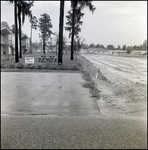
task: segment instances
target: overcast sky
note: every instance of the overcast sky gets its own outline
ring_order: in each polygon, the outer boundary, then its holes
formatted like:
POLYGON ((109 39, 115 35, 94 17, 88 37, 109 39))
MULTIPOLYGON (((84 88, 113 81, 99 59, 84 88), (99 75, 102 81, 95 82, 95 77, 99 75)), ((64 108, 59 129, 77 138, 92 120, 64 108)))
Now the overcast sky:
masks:
MULTIPOLYGON (((97 44, 102 44, 106 46, 110 44, 114 45, 116 48, 119 44, 121 46, 125 44, 128 46, 141 45, 146 38, 147 40, 147 1, 93 1, 92 5, 93 4, 96 8, 93 14, 86 7, 83 11, 85 14, 82 20, 83 24, 81 27, 81 32, 79 36, 86 39, 85 43, 90 44, 92 43, 97 44)), ((52 32, 59 32, 59 19, 60 1, 35 1, 32 10, 33 15, 40 19, 40 14, 47 13, 51 17, 52 25, 53 25, 52 32)), ((5 21, 11 26, 14 22, 14 6, 7 1, 3 1, 1 4, 1 21, 5 21)), ((23 32, 30 38, 30 24, 27 16, 24 24, 22 28, 23 32)), ((38 41, 39 43, 39 31, 33 30, 33 36, 32 38, 33 42, 38 41)), ((64 15, 67 15, 67 11, 70 10, 70 1, 65 1, 64 15)), ((68 37, 68 32, 64 30, 64 34, 67 38, 69 42, 71 40, 68 37)), ((66 22, 66 18, 64 18, 64 25, 66 22)))

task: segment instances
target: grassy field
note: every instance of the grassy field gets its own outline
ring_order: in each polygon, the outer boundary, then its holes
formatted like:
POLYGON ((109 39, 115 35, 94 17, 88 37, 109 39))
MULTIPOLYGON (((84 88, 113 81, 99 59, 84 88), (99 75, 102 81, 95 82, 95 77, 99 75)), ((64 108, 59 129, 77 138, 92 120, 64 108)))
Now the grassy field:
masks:
MULTIPOLYGON (((77 56, 74 56, 74 60, 70 60, 70 53, 66 54, 63 54, 63 64, 61 65, 58 64, 58 61, 53 61, 51 62, 49 61, 39 62, 39 59, 37 59, 43 55, 43 53, 34 53, 30 54, 23 54, 23 57, 21 58, 19 58, 19 63, 15 63, 14 57, 9 57, 9 59, 5 57, 6 56, 1 57, 1 69, 42 69, 59 70, 80 70, 82 66, 81 65, 80 58, 79 60, 77 56), (25 58, 27 57, 34 57, 34 64, 26 64, 25 62, 25 58)), ((56 56, 54 57, 58 60, 58 56, 54 53, 48 52, 44 54, 47 56, 56 56)))

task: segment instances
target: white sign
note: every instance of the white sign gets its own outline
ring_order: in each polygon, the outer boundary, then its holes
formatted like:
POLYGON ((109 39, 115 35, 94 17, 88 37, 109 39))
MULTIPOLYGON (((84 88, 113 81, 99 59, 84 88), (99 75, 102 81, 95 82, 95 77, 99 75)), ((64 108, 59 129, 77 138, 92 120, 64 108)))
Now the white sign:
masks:
POLYGON ((96 80, 98 77, 98 73, 96 73, 95 76, 96 80))
POLYGON ((25 63, 30 64, 34 63, 34 57, 25 57, 25 63))

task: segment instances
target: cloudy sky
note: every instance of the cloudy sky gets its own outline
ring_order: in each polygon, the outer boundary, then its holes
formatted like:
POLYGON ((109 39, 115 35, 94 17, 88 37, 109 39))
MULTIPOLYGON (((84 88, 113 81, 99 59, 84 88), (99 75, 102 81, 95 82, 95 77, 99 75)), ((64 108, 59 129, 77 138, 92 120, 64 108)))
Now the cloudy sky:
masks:
MULTIPOLYGON (((106 46, 110 44, 114 45, 116 48, 119 44, 121 46, 125 44, 128 46, 141 45, 146 38, 147 40, 147 1, 93 1, 93 5, 97 8, 96 9, 93 14, 86 7, 83 11, 85 14, 82 20, 84 24, 81 26, 81 30, 80 37, 85 38, 85 43, 90 44, 92 43, 97 44, 102 44, 106 46)), ((53 26, 52 31, 55 32, 59 32, 59 17, 60 1, 35 1, 32 10, 33 15, 40 19, 40 14, 46 13, 50 15, 53 26)), ((5 21, 11 26, 14 22, 14 6, 7 1, 1 1, 1 21, 5 21)), ((27 16, 24 24, 22 29, 25 34, 30 37, 30 24, 27 16)), ((33 30, 33 36, 32 38, 33 42, 39 41, 39 30, 33 30)), ((64 15, 67 15, 67 11, 70 10, 70 1, 65 1, 64 15)), ((68 38, 68 32, 64 30, 64 34, 67 38, 68 41, 71 41, 68 38)), ((66 18, 64 18, 64 25, 66 22, 66 18)))

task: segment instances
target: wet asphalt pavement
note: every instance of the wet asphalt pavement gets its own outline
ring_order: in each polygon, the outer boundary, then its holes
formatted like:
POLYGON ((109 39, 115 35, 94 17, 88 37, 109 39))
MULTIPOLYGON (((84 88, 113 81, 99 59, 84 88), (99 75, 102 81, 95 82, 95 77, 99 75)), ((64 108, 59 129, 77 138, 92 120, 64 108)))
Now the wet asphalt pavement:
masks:
POLYGON ((1 110, 2 114, 26 114, 41 115, 39 114, 48 115, 87 115, 94 114, 98 115, 99 111, 96 100, 92 98, 88 88, 81 88, 85 82, 82 78, 81 74, 77 73, 17 73, 13 72, 11 73, 2 73, 2 80, 1 84, 2 94, 2 108, 1 110))
POLYGON ((78 149, 114 149, 118 148, 123 149, 127 148, 134 149, 143 149, 147 148, 147 126, 146 119, 141 118, 123 117, 110 117, 102 115, 96 101, 96 99, 91 96, 89 89, 82 86, 85 82, 80 73, 30 73, 8 72, 6 73, 2 72, 1 75, 1 148, 4 149, 69 149, 78 149))

